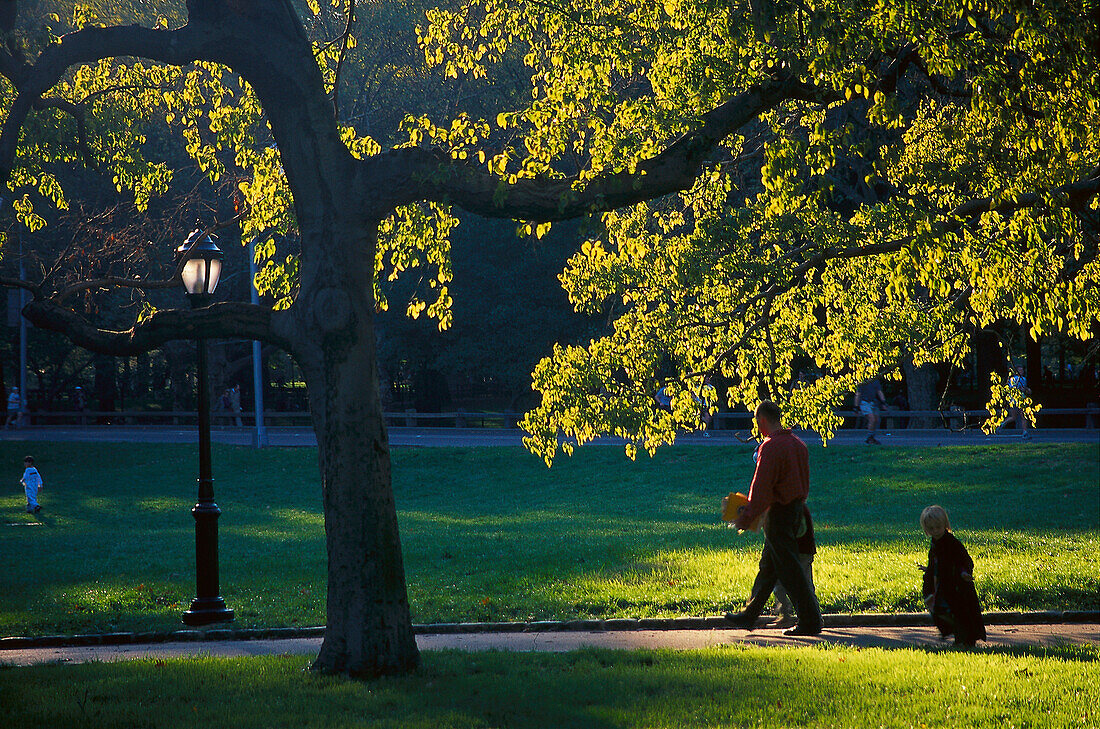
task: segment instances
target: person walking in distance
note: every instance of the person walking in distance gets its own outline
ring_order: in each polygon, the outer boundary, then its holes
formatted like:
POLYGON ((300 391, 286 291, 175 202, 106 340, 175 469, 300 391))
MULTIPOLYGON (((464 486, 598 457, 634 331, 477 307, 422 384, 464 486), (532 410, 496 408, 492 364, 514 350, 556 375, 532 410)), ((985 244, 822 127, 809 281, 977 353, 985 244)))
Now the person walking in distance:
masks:
POLYGON ((1027 397, 1031 395, 1031 390, 1028 386, 1024 367, 1017 365, 1013 369, 1008 381, 1009 392, 1008 396, 1009 400, 1008 407, 1009 415, 1001 425, 1002 428, 1009 423, 1013 423, 1022 437, 1029 438, 1028 427, 1028 420, 1023 410, 1023 404, 1027 397))
POLYGON ((865 443, 872 444, 881 444, 875 436, 880 418, 879 412, 885 408, 886 399, 879 380, 874 378, 864 383, 856 390, 854 402, 856 409, 867 418, 868 436, 865 443))
POLYGON ((22 403, 20 388, 16 386, 11 388, 7 401, 7 418, 5 424, 5 428, 18 427, 22 403))
POLYGON ((734 522, 738 529, 747 529, 760 514, 768 513, 763 527, 765 542, 749 603, 740 613, 726 613, 727 620, 737 627, 745 629, 753 628, 777 582, 781 581, 794 604, 798 620, 797 625, 783 632, 787 636, 807 636, 820 634, 823 625, 819 605, 813 588, 807 579, 799 556, 798 539, 806 532, 805 504, 809 491, 808 449, 790 430, 782 427, 782 412, 774 402, 764 401, 756 408, 755 417, 758 429, 763 437, 746 507, 734 522))
POLYGON ((241 396, 239 384, 234 384, 227 392, 229 404, 229 409, 233 415, 235 424, 238 428, 242 426, 241 410, 241 396))

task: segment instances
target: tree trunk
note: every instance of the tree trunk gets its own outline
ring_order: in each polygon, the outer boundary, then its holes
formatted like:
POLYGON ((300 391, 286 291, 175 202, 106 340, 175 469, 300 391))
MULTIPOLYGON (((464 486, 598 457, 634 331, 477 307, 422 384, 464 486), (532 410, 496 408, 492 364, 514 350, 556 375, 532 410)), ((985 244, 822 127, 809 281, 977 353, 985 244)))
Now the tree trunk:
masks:
POLYGON ((1029 327, 1024 326, 1021 331, 1025 343, 1026 371, 1025 375, 1029 386, 1034 392, 1041 395, 1045 385, 1043 378, 1042 345, 1042 336, 1035 340, 1030 336, 1029 327))
MULTIPOLYGON (((911 356, 905 353, 902 357, 902 364, 905 375, 907 390, 907 397, 910 410, 936 410, 936 389, 938 374, 933 364, 926 364, 919 367, 915 367, 911 356)), ((909 419, 908 428, 913 429, 935 427, 934 419, 926 417, 914 417, 909 419)))
POLYGON ((323 644, 313 669, 359 677, 402 674, 414 669, 419 663, 405 581, 395 502, 392 489, 388 438, 382 414, 375 351, 371 286, 357 288, 322 288, 308 304, 318 340, 296 356, 306 378, 312 416, 317 437, 323 495, 328 563, 327 622, 323 644))
MULTIPOLYGON (((96 397, 97 408, 101 411, 110 412, 115 410, 117 393, 116 382, 117 375, 115 358, 107 355, 96 355, 94 365, 94 389, 96 397)), ((101 415, 100 422, 106 422, 109 417, 101 415)))

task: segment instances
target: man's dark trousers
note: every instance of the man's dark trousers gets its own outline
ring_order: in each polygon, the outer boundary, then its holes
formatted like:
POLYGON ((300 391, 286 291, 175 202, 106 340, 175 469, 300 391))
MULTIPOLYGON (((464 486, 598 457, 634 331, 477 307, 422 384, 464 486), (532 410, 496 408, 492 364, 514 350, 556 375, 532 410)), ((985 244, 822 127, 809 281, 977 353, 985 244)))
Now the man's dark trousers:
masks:
POLYGON ((743 612, 755 618, 761 614, 777 582, 781 582, 795 605, 800 628, 818 629, 823 625, 819 604, 805 576, 799 557, 796 534, 803 528, 804 501, 797 500, 787 505, 773 504, 769 509, 764 529, 765 543, 759 566, 759 570, 752 589, 752 597, 743 612))

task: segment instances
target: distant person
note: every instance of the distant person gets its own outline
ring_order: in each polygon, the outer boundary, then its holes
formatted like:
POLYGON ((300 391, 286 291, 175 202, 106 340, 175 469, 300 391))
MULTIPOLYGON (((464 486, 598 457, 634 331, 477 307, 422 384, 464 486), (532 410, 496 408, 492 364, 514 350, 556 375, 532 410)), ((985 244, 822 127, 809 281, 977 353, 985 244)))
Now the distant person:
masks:
POLYGON ((86 396, 81 386, 75 386, 73 401, 74 408, 79 414, 79 422, 82 426, 86 424, 84 413, 87 408, 87 401, 86 396))
POLYGON ((1008 423, 1013 423, 1022 437, 1026 438, 1030 437, 1028 431, 1027 418, 1022 409, 1024 400, 1032 393, 1027 384, 1023 366, 1015 366, 1008 382, 1008 417, 1001 423, 1000 428, 1004 428, 1008 423))
MULTIPOLYGON (((693 394, 693 399, 698 409, 698 416, 703 429, 703 437, 710 437, 710 433, 713 423, 713 415, 710 408, 710 403, 704 400, 702 390, 697 394, 693 394)), ((703 388, 711 386, 711 378, 708 374, 703 381, 703 388)))
POLYGON ((784 635, 797 636, 818 635, 823 628, 820 608, 813 588, 807 579, 800 560, 797 540, 806 533, 805 503, 809 490, 808 450, 803 442, 782 426, 782 412, 774 402, 762 401, 755 411, 757 427, 764 439, 759 448, 759 456, 749 492, 747 505, 734 522, 737 528, 746 529, 761 515, 767 514, 763 527, 765 542, 749 603, 739 613, 726 613, 726 619, 738 628, 752 629, 776 583, 781 581, 794 603, 798 620, 797 625, 784 631, 784 635))
POLYGON ((42 507, 38 503, 38 495, 43 486, 43 481, 34 464, 34 458, 29 455, 24 458, 24 464, 25 470, 21 482, 24 487, 27 502, 26 509, 27 513, 32 513, 36 514, 42 511, 42 507))
POLYGON ((956 645, 971 646, 987 637, 973 578, 974 563, 964 546, 952 533, 946 510, 937 505, 927 507, 921 514, 920 521, 923 532, 932 539, 927 566, 918 566, 924 572, 922 590, 924 602, 943 638, 954 635, 956 645))
POLYGON ((5 428, 19 427, 19 423, 22 401, 21 395, 19 387, 12 387, 7 400, 7 419, 5 424, 5 428))
POLYGON ((854 401, 855 407, 867 420, 868 436, 865 443, 872 444, 881 444, 875 436, 880 418, 878 411, 886 406, 886 399, 881 384, 878 379, 871 379, 860 386, 856 391, 854 401))
POLYGON ((962 432, 969 428, 966 412, 963 407, 952 400, 948 405, 947 411, 949 414, 945 421, 949 430, 956 432, 962 432))
POLYGON ((235 385, 227 390, 229 410, 233 413, 235 421, 235 425, 239 427, 242 426, 241 409, 241 397, 239 385, 235 385))
POLYGON ((671 409, 671 396, 669 393, 669 385, 664 385, 657 390, 654 398, 659 408, 663 410, 670 411, 671 409))

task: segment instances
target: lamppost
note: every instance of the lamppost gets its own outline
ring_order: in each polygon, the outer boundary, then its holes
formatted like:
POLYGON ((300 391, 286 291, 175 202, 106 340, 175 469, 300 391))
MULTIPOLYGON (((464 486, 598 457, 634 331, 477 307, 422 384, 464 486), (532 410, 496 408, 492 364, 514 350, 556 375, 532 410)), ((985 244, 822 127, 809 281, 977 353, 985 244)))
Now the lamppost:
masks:
MULTIPOLYGON (((214 501, 210 451, 210 412, 207 379, 207 347, 204 339, 197 339, 197 371, 199 458, 198 501, 191 511, 195 521, 196 567, 196 596, 182 618, 185 624, 195 626, 232 621, 235 612, 227 607, 219 592, 218 545, 218 518, 221 512, 214 501)), ((182 271, 182 278, 192 310, 208 306, 221 274, 223 253, 208 235, 202 237, 201 230, 195 229, 177 251, 185 260, 182 271)))

